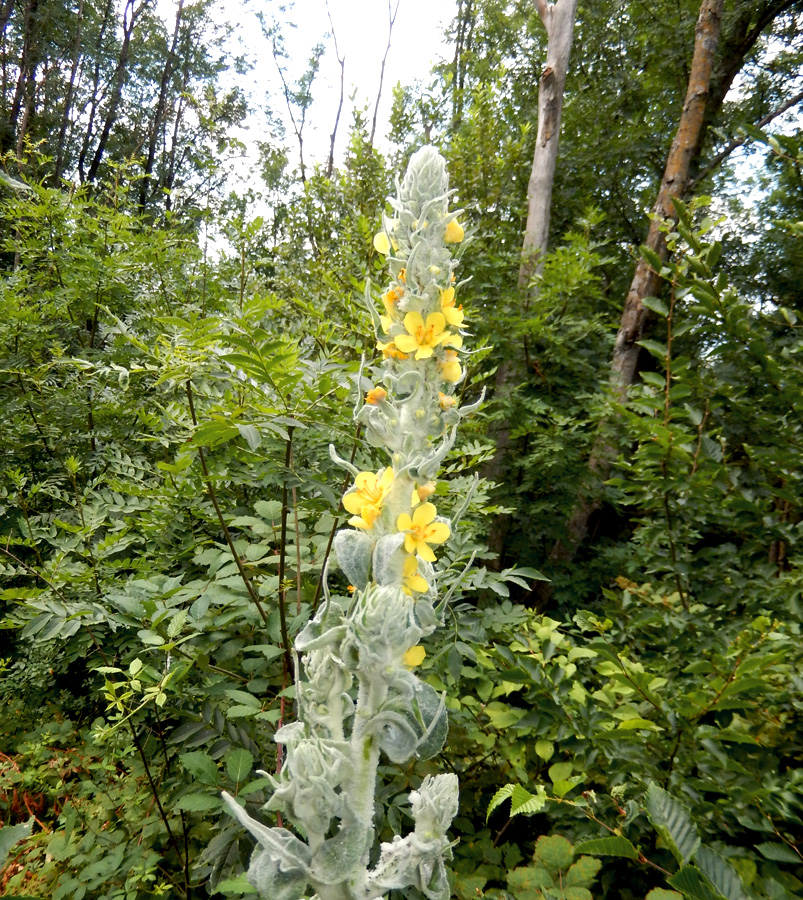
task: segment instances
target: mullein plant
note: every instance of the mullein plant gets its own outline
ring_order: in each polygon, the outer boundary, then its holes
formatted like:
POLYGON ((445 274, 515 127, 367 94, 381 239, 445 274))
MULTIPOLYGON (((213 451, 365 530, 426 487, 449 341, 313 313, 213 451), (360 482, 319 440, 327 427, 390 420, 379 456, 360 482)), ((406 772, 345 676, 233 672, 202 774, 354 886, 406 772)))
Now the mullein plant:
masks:
POLYGON ((458 808, 458 784, 455 774, 428 775, 410 797, 414 830, 374 849, 374 816, 378 766, 383 755, 395 765, 433 757, 442 749, 448 729, 444 699, 413 673, 425 654, 419 642, 439 626, 448 597, 438 600, 436 553, 450 537, 451 526, 432 503, 439 467, 452 446, 460 418, 477 406, 460 408, 454 391, 465 375, 461 363, 463 311, 455 302, 457 258, 465 235, 456 211, 450 212, 448 178, 443 158, 430 146, 415 153, 374 244, 389 264, 390 282, 377 305, 367 293, 383 361, 360 375, 356 420, 363 425, 368 442, 388 453, 388 464, 377 471, 360 471, 333 454, 355 477, 342 502, 351 517, 334 539, 335 557, 353 592, 349 597, 334 596, 326 586, 324 604, 295 640, 297 721, 279 727, 274 738, 283 747, 284 765, 278 777, 271 777, 273 793, 265 808, 283 813, 295 829, 267 827, 247 814, 234 798, 224 795, 230 811, 258 841, 248 872, 249 881, 266 900, 298 900, 314 891, 313 900, 369 900, 414 887, 430 900, 447 900, 450 894, 444 860, 450 857, 452 843, 446 833, 458 808))

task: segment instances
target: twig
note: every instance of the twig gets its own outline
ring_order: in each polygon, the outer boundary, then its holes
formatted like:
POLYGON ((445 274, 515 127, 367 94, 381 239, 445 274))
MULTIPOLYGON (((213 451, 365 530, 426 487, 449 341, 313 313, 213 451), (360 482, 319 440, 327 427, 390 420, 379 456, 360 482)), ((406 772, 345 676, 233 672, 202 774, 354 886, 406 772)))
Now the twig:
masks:
MULTIPOLYGON (((204 477, 205 484, 229 548, 248 593, 258 610, 264 624, 268 623, 268 617, 251 582, 247 575, 221 511, 206 463, 203 448, 198 446, 199 457, 204 477)), ((193 396, 190 379, 185 384, 193 426, 197 426, 197 420, 194 405, 193 396)))
POLYGON ((336 58, 340 66, 340 94, 338 107, 334 125, 333 131, 330 137, 330 151, 326 173, 327 177, 331 178, 333 173, 335 141, 344 100, 345 56, 341 57, 339 51, 335 30, 330 8, 327 0, 326 7, 330 23, 336 58))
POLYGON ((397 0, 395 10, 391 11, 391 0, 388 0, 388 16, 389 24, 387 45, 385 51, 381 64, 379 84, 373 117, 369 143, 373 146, 374 142, 380 101, 381 97, 387 58, 391 47, 391 41, 392 33, 401 0, 397 0))
POLYGON ((282 493, 280 548, 278 575, 279 587, 279 605, 280 627, 284 652, 284 668, 286 673, 293 673, 293 668, 289 636, 287 627, 286 612, 286 588, 284 581, 286 554, 287 526, 288 507, 287 502, 287 477, 290 470, 292 455, 292 442, 294 427, 288 425, 288 438, 286 444, 282 493))
MULTIPOLYGON (((731 153, 751 140, 749 136, 731 140, 722 151, 712 158, 706 166, 701 169, 689 184, 688 190, 690 194, 700 182, 723 162, 731 153)), ((795 95, 779 107, 769 113, 756 123, 754 127, 762 128, 784 112, 803 101, 803 91, 795 95)))

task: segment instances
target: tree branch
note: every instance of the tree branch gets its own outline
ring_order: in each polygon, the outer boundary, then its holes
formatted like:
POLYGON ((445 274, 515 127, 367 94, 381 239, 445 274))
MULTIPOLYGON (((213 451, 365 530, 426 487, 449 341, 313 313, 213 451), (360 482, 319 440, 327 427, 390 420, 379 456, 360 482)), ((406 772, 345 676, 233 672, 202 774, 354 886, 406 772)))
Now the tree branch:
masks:
MULTIPOLYGON (((702 168, 690 183, 688 191, 693 191, 702 180, 713 171, 733 152, 750 141, 749 135, 742 138, 737 138, 732 140, 702 168)), ((762 128, 785 112, 803 101, 803 91, 801 91, 758 121, 753 127, 762 128)))

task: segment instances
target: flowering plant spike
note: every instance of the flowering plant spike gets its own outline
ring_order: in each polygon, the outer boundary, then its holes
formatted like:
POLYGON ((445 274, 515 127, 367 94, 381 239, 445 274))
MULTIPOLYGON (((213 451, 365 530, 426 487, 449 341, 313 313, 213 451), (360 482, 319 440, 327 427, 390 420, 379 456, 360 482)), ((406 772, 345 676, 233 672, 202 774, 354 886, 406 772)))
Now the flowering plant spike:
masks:
POLYGON ((343 499, 349 525, 338 532, 333 543, 337 562, 354 590, 349 598, 332 595, 325 584, 325 603, 295 640, 298 720, 279 728, 274 739, 284 747, 285 763, 266 809, 281 811, 295 830, 265 826, 248 815, 233 797, 224 795, 230 811, 258 841, 248 873, 251 883, 267 900, 297 900, 314 890, 314 900, 369 900, 413 886, 430 900, 448 900, 449 888, 444 862, 452 850, 447 831, 458 807, 458 783, 454 774, 429 776, 409 795, 415 826, 409 834, 382 845, 373 865, 369 858, 375 841, 374 812, 378 764, 382 756, 397 764, 434 757, 444 746, 448 719, 442 696, 412 672, 425 656, 419 642, 440 624, 444 603, 437 596, 437 555, 450 535, 450 523, 440 516, 434 502, 435 476, 453 443, 460 418, 476 407, 460 408, 454 391, 465 375, 460 360, 464 311, 455 303, 457 258, 465 233, 448 204, 450 194, 444 158, 426 146, 414 155, 373 245, 387 260, 391 277, 378 311, 367 292, 383 362, 373 368, 373 386, 362 396, 366 374, 361 371, 356 419, 364 425, 368 441, 389 454, 388 464, 377 471, 360 471, 331 454, 352 472, 355 480, 343 499))

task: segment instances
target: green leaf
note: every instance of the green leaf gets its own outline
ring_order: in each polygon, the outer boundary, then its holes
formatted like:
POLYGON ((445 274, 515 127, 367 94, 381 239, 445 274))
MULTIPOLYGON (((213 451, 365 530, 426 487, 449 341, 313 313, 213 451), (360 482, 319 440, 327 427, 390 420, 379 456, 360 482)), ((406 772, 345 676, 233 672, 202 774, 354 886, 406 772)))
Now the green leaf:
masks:
POLYGON ((663 267, 663 263, 658 254, 646 245, 640 245, 640 252, 644 259, 648 262, 650 266, 656 273, 660 273, 663 267))
POLYGON ((244 438, 248 444, 249 448, 253 451, 257 449, 260 446, 262 438, 257 428, 251 424, 238 424, 237 426, 240 436, 244 438))
POLYGON ((554 755, 554 745, 551 741, 545 740, 538 740, 535 745, 535 751, 538 756, 545 761, 547 761, 554 755))
POLYGON ((219 776, 217 765, 214 760, 203 751, 198 750, 180 754, 180 759, 183 766, 198 782, 212 786, 217 785, 219 776))
POLYGON ((567 839, 559 835, 540 836, 536 842, 535 853, 535 858, 541 861, 544 866, 550 873, 555 874, 562 870, 568 869, 572 862, 574 855, 573 847, 567 839))
POLYGON ((572 770, 572 764, 569 762, 558 762, 549 767, 548 773, 550 780, 554 782, 567 780, 571 774, 572 770))
POLYGON ((537 787, 535 795, 531 794, 525 789, 519 785, 515 785, 511 797, 511 816, 519 814, 532 814, 541 810, 545 805, 547 799, 545 789, 540 785, 537 787))
POLYGON ((0 869, 4 864, 6 859, 12 847, 17 843, 30 835, 34 819, 31 817, 27 822, 15 825, 7 825, 0 828, 0 869))
POLYGON ((614 836, 588 840, 575 845, 575 854, 584 854, 624 857, 635 860, 639 859, 639 854, 635 846, 626 838, 622 836, 614 836))
POLYGON ((668 353, 666 345, 658 341, 646 339, 635 342, 640 346, 647 350, 650 354, 662 362, 665 362, 668 353))
POLYGON ((514 789, 515 785, 511 784, 507 784, 497 791, 492 798, 488 806, 486 814, 486 822, 489 820, 491 813, 507 799, 511 797, 514 789))
POLYGON ((687 809, 680 802, 659 786, 653 783, 649 786, 646 796, 646 806, 649 819, 678 861, 685 864, 689 862, 700 845, 700 839, 695 825, 687 809))
POLYGON ((664 318, 669 317, 669 309, 663 300, 656 297, 649 296, 642 299, 642 305, 664 318))
POLYGON ((780 862, 785 862, 800 863, 800 858, 796 852, 790 847, 784 844, 774 843, 762 843, 754 847, 767 859, 780 862))
POLYGON ((725 859, 709 848, 701 846, 695 855, 695 863, 719 892, 728 900, 750 900, 737 873, 725 859))
POLYGON ((695 867, 685 866, 668 879, 668 883, 679 890, 691 900, 721 900, 718 894, 714 891, 705 877, 695 867))
POLYGON ((678 892, 659 887, 651 890, 646 896, 645 900, 683 900, 683 895, 678 892))
POLYGON ((178 800, 175 805, 175 809, 191 812, 204 812, 212 810, 222 809, 223 805, 222 800, 218 796, 204 793, 194 793, 185 795, 178 800))
POLYGON ((235 748, 226 755, 226 767, 230 778, 238 783, 242 781, 250 774, 254 761, 253 755, 247 750, 243 748, 235 748))

